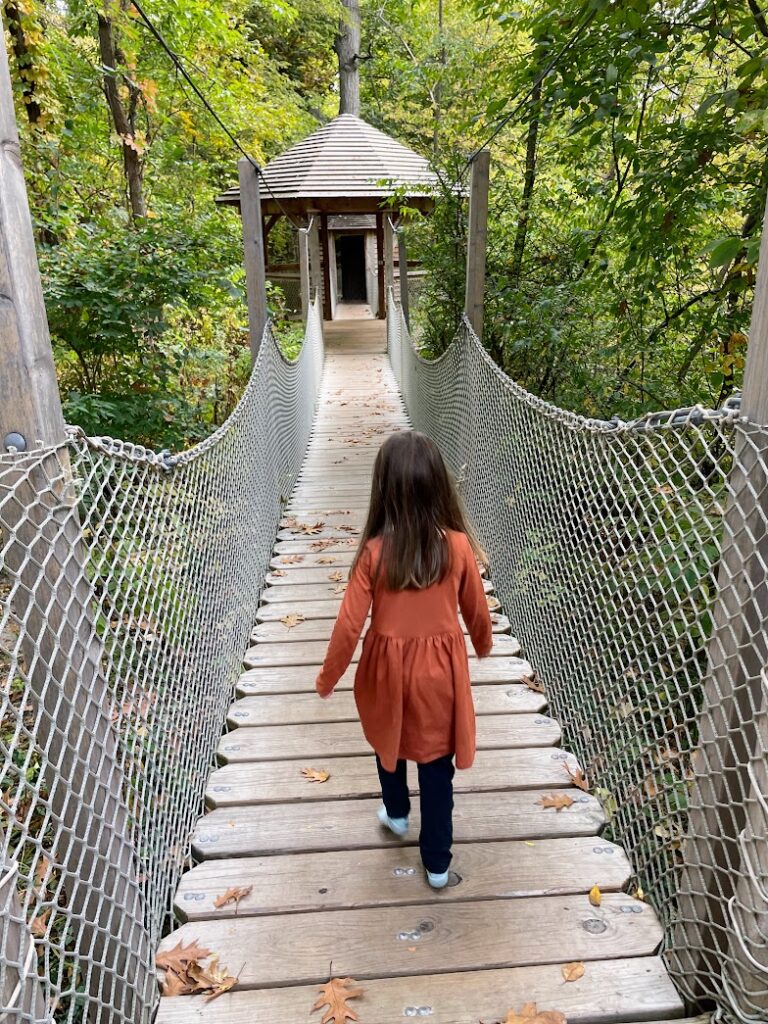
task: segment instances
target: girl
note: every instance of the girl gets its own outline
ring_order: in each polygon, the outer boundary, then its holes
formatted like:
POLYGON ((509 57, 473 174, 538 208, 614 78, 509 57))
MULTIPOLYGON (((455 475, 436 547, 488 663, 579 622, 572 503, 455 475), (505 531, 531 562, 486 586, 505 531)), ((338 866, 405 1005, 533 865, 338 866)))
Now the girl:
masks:
POLYGON ((407 834, 410 805, 405 761, 418 763, 421 813, 420 852, 430 886, 441 889, 448 883, 452 841, 454 754, 458 769, 471 767, 475 753, 475 720, 465 641, 457 614, 459 605, 478 658, 489 655, 492 643, 491 619, 476 559, 484 557, 463 513, 459 498, 436 444, 422 434, 410 431, 393 434, 382 446, 375 461, 369 511, 344 598, 315 688, 321 697, 329 697, 351 660, 372 603, 373 609, 353 687, 364 733, 376 754, 384 804, 378 820, 400 838, 407 834))

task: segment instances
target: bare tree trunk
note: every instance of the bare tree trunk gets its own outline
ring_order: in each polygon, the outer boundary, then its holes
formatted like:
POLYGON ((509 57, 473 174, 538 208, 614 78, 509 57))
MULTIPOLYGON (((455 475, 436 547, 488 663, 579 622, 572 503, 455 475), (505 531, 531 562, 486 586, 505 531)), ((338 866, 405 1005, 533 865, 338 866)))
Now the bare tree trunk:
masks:
POLYGON ((145 218, 147 211, 143 188, 143 167, 136 140, 135 118, 141 90, 129 76, 123 76, 129 91, 128 108, 124 107, 118 91, 118 65, 126 63, 116 41, 114 23, 104 14, 98 13, 98 29, 100 56, 104 70, 103 87, 115 128, 121 140, 124 170, 128 190, 130 209, 134 219, 145 218))
POLYGON ((342 0, 344 11, 334 46, 339 61, 339 114, 350 114, 360 117, 360 94, 358 60, 361 42, 361 24, 358 0, 342 0))
POLYGON ((510 275, 514 282, 519 281, 525 249, 530 216, 530 207, 536 180, 537 164, 537 150, 539 127, 539 117, 542 83, 538 80, 531 94, 532 108, 527 137, 525 168, 523 191, 513 247, 510 275))
POLYGON ((22 87, 22 95, 28 120, 33 127, 39 127, 42 117, 42 109, 36 96, 36 80, 34 74, 34 54, 29 45, 24 29, 21 12, 15 0, 7 0, 3 5, 6 23, 22 87))

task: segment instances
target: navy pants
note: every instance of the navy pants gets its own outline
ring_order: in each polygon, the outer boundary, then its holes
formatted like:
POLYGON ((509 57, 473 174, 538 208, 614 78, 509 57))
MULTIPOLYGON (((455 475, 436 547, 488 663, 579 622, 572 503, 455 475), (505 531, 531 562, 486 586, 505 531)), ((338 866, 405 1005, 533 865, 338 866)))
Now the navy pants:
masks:
MULTIPOLYGON (((430 762, 417 764, 420 794, 421 826, 419 842, 422 861, 428 872, 439 874, 447 871, 452 859, 451 849, 453 840, 453 780, 455 772, 452 754, 430 762)), ((385 771, 377 755, 377 765, 385 808, 390 818, 406 818, 411 810, 407 779, 407 762, 399 759, 395 772, 385 771)))

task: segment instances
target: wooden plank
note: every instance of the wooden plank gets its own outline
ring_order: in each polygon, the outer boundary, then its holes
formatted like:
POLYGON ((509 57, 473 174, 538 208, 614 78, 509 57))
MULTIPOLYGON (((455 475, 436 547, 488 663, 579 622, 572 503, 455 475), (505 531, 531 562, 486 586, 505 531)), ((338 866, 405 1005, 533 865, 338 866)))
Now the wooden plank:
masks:
MULTIPOLYGON (((244 725, 264 726, 307 723, 353 721, 358 719, 358 715, 352 691, 346 690, 336 691, 330 700, 320 700, 314 691, 302 693, 250 696, 239 699, 232 705, 228 715, 227 722, 231 729, 244 725)), ((542 712, 546 706, 546 697, 520 684, 512 684, 508 686, 490 685, 478 685, 472 688, 477 715, 542 712)))
POLYGON ((376 977, 402 977, 428 973, 438 964, 447 972, 575 961, 654 955, 664 934, 652 909, 623 893, 606 893, 599 908, 591 906, 586 894, 454 904, 437 902, 424 905, 341 911, 332 914, 250 917, 234 920, 196 922, 183 925, 160 943, 161 950, 195 939, 218 954, 223 964, 237 964, 240 989, 292 984, 320 984, 327 981, 331 958, 335 975, 363 980, 376 977), (311 935, 311 941, 296 940, 311 935))
MULTIPOLYGON (((416 904, 426 902, 432 894, 426 882, 417 847, 317 853, 212 861, 196 866, 182 878, 174 906, 181 921, 383 906, 416 904), (230 887, 249 887, 253 890, 236 905, 216 908, 213 902, 230 887)), ((596 883, 603 892, 620 891, 629 881, 632 869, 622 848, 592 836, 529 842, 469 844, 458 847, 452 868, 461 881, 439 895, 440 902, 462 902, 493 898, 504 899, 586 892, 596 883)))
MULTIPOLYGON (((296 758, 343 757, 368 753, 370 748, 357 721, 307 723, 299 725, 243 726, 223 736, 219 744, 217 754, 222 763, 283 760, 296 758)), ((484 716, 477 719, 477 749, 505 749, 557 745, 561 737, 561 729, 555 720, 545 715, 520 713, 506 715, 484 716)))
MULTIPOLYGON (((575 984, 563 984, 560 962, 546 965, 366 981, 363 996, 352 1002, 365 1024, 398 1024, 420 1013, 432 1024, 471 1024, 503 1020, 510 1008, 519 1011, 526 1002, 536 1001, 540 1009, 559 1009, 571 1024, 619 1024, 668 1018, 666 1024, 709 1024, 709 1016, 679 1019, 684 1009, 659 956, 587 962, 583 979, 575 984)), ((211 1002, 202 997, 162 999, 155 1024, 278 1024, 310 1020, 310 1010, 318 996, 317 986, 237 991, 222 996, 211 1002)))
MULTIPOLYGON (((254 667, 244 672, 238 679, 237 694, 242 697, 251 695, 308 692, 314 692, 314 683, 320 667, 320 662, 314 664, 254 667)), ((497 685, 516 682, 531 675, 532 669, 529 662, 517 657, 498 657, 483 659, 473 659, 469 661, 470 677, 473 684, 497 685)), ((352 664, 337 684, 336 693, 352 687, 357 665, 352 664)))
MULTIPOLYGON (((265 615, 265 620, 260 621, 251 633, 250 641, 257 644, 290 642, 299 643, 306 641, 330 640, 341 603, 340 599, 336 601, 326 601, 294 603, 289 602, 264 605, 258 615, 265 615), (297 614, 303 615, 305 620, 292 624, 290 617, 297 614), (286 624, 283 619, 289 620, 286 624)), ((492 633, 499 635, 509 635, 511 626, 506 616, 492 613, 492 633)), ((467 626, 460 620, 461 627, 466 636, 467 626)), ((366 625, 370 625, 369 618, 366 625)))
MULTIPOLYGON (((405 841, 397 839, 380 825, 376 816, 381 800, 334 800, 323 804, 283 804, 213 810, 200 819, 193 838, 193 854, 199 860, 218 858, 346 849, 350 850, 416 844, 418 835, 419 815, 417 806, 412 809, 410 833, 405 841)), ((563 789, 575 802, 561 811, 541 807, 540 798, 561 791, 537 790, 511 792, 505 796, 502 807, 497 793, 457 794, 454 813, 455 843, 522 839, 527 840, 597 834, 605 821, 599 801, 571 787, 563 789)))
MULTIPOLYGON (((337 758, 325 756, 311 758, 230 764, 216 770, 210 776, 206 793, 207 804, 212 808, 247 804, 300 802, 375 797, 381 793, 373 754, 337 758), (313 767, 330 772, 330 779, 322 784, 308 782, 301 773, 303 767, 313 767)), ((574 772, 578 764, 574 756, 552 747, 480 750, 472 768, 456 773, 455 792, 507 791, 568 786, 570 779, 565 764, 574 772)), ((416 766, 410 768, 411 791, 416 793, 418 780, 416 766)))
MULTIPOLYGON (((260 644, 249 648, 246 652, 243 663, 246 668, 266 666, 318 665, 322 664, 328 645, 325 641, 308 641, 301 643, 278 643, 260 644)), ((520 652, 520 645, 518 639, 497 633, 494 638, 490 659, 497 657, 516 657, 520 652)), ((466 640, 470 664, 477 659, 468 638, 466 640)), ((359 661, 362 644, 358 644, 353 656, 353 662, 359 661)))
POLYGON ((314 551, 303 553, 301 563, 285 563, 284 559, 289 556, 277 554, 273 556, 270 562, 271 568, 285 571, 318 567, 324 567, 329 571, 340 568, 346 571, 354 558, 354 551, 350 548, 345 547, 344 550, 333 553, 328 553, 324 551, 314 551), (323 559, 333 559, 332 563, 321 561, 323 559))
MULTIPOLYGON (((293 602, 335 599, 339 597, 338 584, 327 581, 319 584, 294 584, 290 583, 267 587, 262 594, 262 602, 289 601, 293 602)), ((484 588, 487 593, 491 593, 493 589, 492 581, 483 580, 484 588)), ((355 539, 354 544, 358 544, 355 539)))

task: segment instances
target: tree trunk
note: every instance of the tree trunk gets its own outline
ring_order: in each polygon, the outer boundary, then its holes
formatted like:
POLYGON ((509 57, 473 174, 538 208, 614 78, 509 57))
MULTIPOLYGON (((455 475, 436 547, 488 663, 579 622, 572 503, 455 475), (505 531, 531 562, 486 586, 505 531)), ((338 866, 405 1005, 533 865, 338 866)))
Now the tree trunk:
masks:
POLYGON ((126 63, 116 41, 114 23, 106 15, 98 13, 98 28, 100 56, 104 69, 103 80, 104 91, 116 131, 121 141, 124 171, 127 185, 131 213, 134 219, 145 217, 147 212, 143 188, 143 167, 136 140, 135 117, 141 90, 128 76, 124 78, 129 91, 128 108, 124 107, 118 89, 118 64, 126 63))
POLYGON ((339 114, 350 114, 360 117, 360 96, 358 58, 360 53, 361 25, 358 0, 342 0, 344 11, 334 46, 339 61, 339 114))
POLYGON ((36 96, 36 80, 33 74, 34 68, 34 53, 28 43, 22 20, 22 14, 15 0, 7 0, 4 4, 5 19, 22 87, 22 95, 28 120, 33 127, 41 127, 42 109, 36 96))
POLYGON ((527 138, 525 167, 523 191, 513 247, 510 276, 513 282, 518 283, 521 273, 530 215, 530 205, 535 185, 537 166, 537 150, 539 127, 539 118, 542 83, 538 80, 531 95, 532 106, 527 138))

